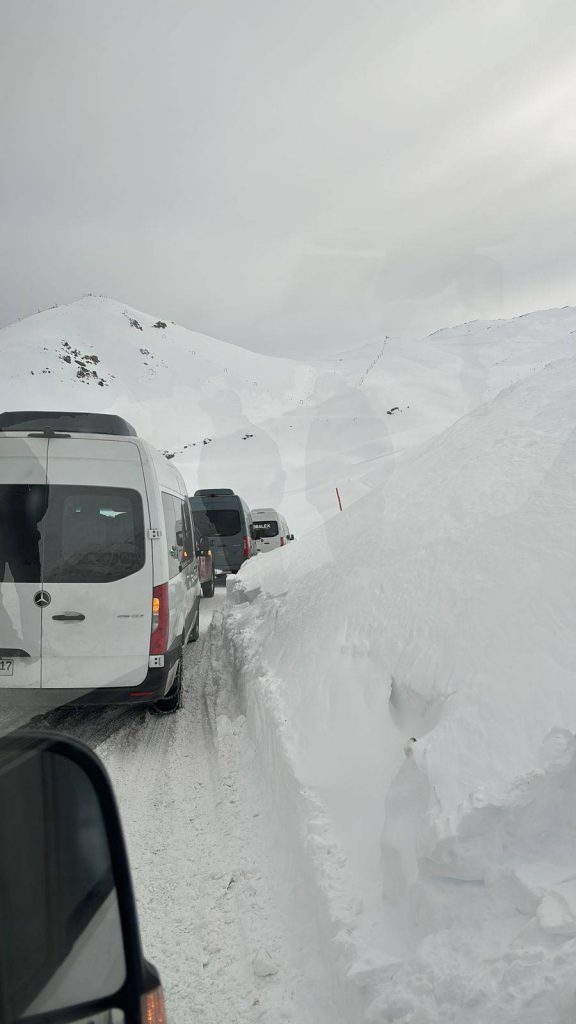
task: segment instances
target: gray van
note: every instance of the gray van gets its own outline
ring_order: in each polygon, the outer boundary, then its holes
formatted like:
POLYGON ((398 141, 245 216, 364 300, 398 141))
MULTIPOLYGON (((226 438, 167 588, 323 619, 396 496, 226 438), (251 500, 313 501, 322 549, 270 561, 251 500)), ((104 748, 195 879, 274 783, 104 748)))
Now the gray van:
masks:
POLYGON ((211 550, 216 572, 221 574, 236 573, 244 562, 257 553, 254 531, 250 509, 244 500, 230 489, 222 488, 197 490, 189 502, 198 536, 207 542, 211 550))

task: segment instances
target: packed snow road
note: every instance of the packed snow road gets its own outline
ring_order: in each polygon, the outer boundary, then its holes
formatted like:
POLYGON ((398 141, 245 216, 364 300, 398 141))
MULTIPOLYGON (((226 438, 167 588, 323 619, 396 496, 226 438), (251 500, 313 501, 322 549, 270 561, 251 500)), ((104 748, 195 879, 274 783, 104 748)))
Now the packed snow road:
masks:
POLYGON ((223 1024, 249 1022, 304 1024, 345 1023, 330 966, 322 961, 313 923, 276 869, 275 838, 270 832, 265 790, 257 776, 254 753, 221 659, 218 611, 225 598, 224 588, 218 588, 214 600, 202 602, 201 639, 186 651, 184 707, 175 715, 153 716, 143 709, 124 708, 59 710, 35 717, 28 727, 51 728, 82 739, 96 750, 111 773, 127 837, 146 955, 159 968, 165 989, 172 1024, 223 1024))

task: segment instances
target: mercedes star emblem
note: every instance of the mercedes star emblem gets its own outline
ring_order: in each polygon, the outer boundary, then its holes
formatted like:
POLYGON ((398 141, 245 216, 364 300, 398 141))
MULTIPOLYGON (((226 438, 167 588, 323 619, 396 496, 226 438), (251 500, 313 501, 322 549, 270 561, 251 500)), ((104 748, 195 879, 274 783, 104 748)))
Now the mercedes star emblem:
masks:
POLYGON ((38 607, 43 608, 49 605, 51 601, 51 596, 48 592, 44 590, 39 590, 34 596, 34 602, 38 607))

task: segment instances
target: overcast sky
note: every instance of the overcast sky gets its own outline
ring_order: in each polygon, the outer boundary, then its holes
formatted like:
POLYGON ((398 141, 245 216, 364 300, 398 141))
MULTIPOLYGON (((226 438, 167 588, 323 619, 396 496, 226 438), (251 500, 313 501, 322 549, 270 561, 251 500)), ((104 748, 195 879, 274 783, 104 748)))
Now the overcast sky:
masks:
POLYGON ((106 294, 143 310, 261 351, 337 351, 386 334, 419 334, 468 319, 513 315, 537 308, 576 303, 576 3, 572 0, 0 0, 0 324, 89 292, 106 294))

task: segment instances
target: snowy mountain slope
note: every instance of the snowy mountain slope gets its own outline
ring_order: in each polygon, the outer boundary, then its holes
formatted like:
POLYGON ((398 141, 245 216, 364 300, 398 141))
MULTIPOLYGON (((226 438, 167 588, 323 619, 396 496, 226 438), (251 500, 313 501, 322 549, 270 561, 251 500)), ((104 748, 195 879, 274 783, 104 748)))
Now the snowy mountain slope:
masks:
MULTIPOLYGON (((576 1010, 576 687, 576 529, 576 357, 566 357, 569 315, 561 311, 562 328, 550 337, 549 353, 518 321, 499 327, 504 339, 490 351, 482 344, 483 324, 469 333, 476 392, 483 404, 398 464, 394 476, 344 514, 288 549, 247 565, 232 585, 225 630, 255 732, 274 735, 286 758, 283 769, 271 739, 260 746, 262 761, 278 793, 300 806, 298 827, 306 836, 345 972, 363 990, 368 1020, 416 1024, 461 1022, 463 1009, 470 1024, 522 1022, 567 1024, 576 1010), (500 390, 507 374, 521 380, 500 390)), ((461 336, 446 332, 440 350, 463 359, 466 349, 461 336)))
POLYGON ((87 297, 69 305, 50 309, 4 328, 0 333, 3 368, 3 402, 15 405, 26 401, 30 408, 50 399, 54 407, 73 399, 87 408, 103 411, 113 409, 133 417, 138 428, 159 434, 164 447, 202 442, 209 417, 205 412, 212 395, 223 386, 240 397, 249 416, 258 419, 293 405, 302 396, 310 370, 288 359, 271 359, 202 335, 107 299, 87 297), (182 402, 192 397, 196 400, 184 406, 185 414, 182 418, 182 402))
POLYGON ((502 387, 533 372, 547 361, 576 351, 576 313, 570 309, 534 314, 518 320, 466 325, 411 343, 385 338, 329 360, 303 361, 255 354, 103 298, 91 297, 35 315, 0 331, 0 408, 67 408, 112 411, 128 417, 147 439, 176 458, 191 490, 199 486, 233 486, 253 506, 280 505, 298 536, 338 512, 335 489, 338 485, 346 507, 391 476, 401 456, 423 444, 502 387))

